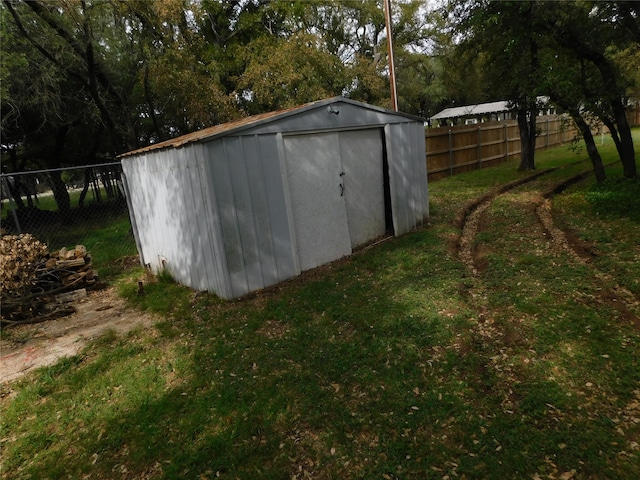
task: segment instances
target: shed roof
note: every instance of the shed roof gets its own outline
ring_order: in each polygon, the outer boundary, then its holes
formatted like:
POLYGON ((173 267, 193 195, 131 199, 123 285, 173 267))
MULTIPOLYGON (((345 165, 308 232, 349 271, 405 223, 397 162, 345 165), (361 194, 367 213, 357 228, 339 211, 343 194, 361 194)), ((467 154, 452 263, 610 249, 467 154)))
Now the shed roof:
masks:
POLYGON ((498 101, 494 102, 447 108, 429 118, 433 120, 448 118, 452 118, 470 115, 480 115, 490 113, 509 111, 511 109, 508 101, 498 101))
MULTIPOLYGON (((515 106, 513 101, 506 100, 508 101, 498 101, 464 106, 447 108, 429 118, 433 120, 462 117, 465 116, 474 116, 492 113, 512 111, 515 106)), ((539 96, 536 98, 538 105, 543 106, 549 104, 549 97, 545 96, 539 96)))
POLYGON ((251 128, 314 109, 325 107, 338 102, 346 103, 378 112, 402 116, 422 123, 422 118, 405 113, 387 110, 376 106, 359 102, 339 96, 308 103, 303 105, 282 110, 254 115, 230 122, 203 129, 171 139, 121 154, 119 158, 125 157, 160 149, 181 147, 187 144, 202 141, 209 141, 215 138, 239 132, 246 129, 251 128))

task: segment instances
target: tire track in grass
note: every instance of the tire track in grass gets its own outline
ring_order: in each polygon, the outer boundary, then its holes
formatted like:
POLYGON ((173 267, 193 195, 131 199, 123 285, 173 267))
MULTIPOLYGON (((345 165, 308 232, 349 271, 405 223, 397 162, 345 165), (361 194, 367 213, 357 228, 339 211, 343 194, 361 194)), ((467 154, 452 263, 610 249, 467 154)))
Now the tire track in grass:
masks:
MULTIPOLYGON (((487 221, 493 205, 501 195, 511 193, 517 197, 496 206, 496 213, 503 213, 505 219, 527 219, 517 225, 516 233, 531 240, 547 260, 555 257, 560 246, 568 255, 561 255, 566 265, 587 265, 596 272, 588 278, 596 288, 601 285, 600 295, 607 296, 619 311, 630 310, 617 293, 604 290, 609 279, 581 255, 592 256, 587 250, 578 248, 574 238, 555 225, 551 212, 552 198, 570 185, 587 177, 592 172, 583 172, 557 184, 546 193, 550 180, 543 181, 521 192, 511 191, 555 170, 536 174, 506 185, 476 199, 465 209, 461 221, 456 253, 467 268, 467 278, 461 282, 461 292, 474 312, 467 326, 456 338, 455 349, 459 355, 469 359, 462 374, 472 400, 485 407, 491 414, 483 416, 480 409, 477 416, 484 422, 482 434, 489 432, 498 449, 516 459, 518 455, 508 433, 497 428, 501 422, 510 422, 521 427, 522 438, 533 443, 539 442, 539 437, 529 432, 537 429, 568 437, 570 441, 557 445, 561 450, 569 444, 569 449, 580 448, 593 436, 609 435, 608 426, 595 426, 583 435, 575 427, 596 418, 623 418, 616 430, 625 448, 610 467, 593 466, 578 453, 569 453, 560 463, 547 461, 559 452, 541 441, 537 445, 541 453, 527 453, 531 466, 523 467, 528 477, 536 478, 542 464, 551 478, 572 478, 602 472, 606 477, 617 468, 622 471, 634 462, 625 451, 638 445, 634 420, 637 411, 639 391, 633 389, 633 398, 625 404, 583 389, 579 384, 573 385, 571 375, 562 372, 561 354, 552 349, 551 354, 537 348, 535 324, 544 324, 553 318, 539 318, 526 309, 513 308, 497 302, 491 286, 493 271, 484 271, 476 244, 477 234, 492 227, 487 221), (571 399, 558 405, 556 399, 564 399, 565 395, 582 395, 580 401, 571 399)), ((496 250, 509 244, 503 253, 514 261, 516 271, 520 253, 526 253, 513 244, 519 239, 515 235, 497 243, 496 250)), ((580 366, 578 376, 590 380, 587 369, 580 366)), ((579 360, 568 358, 566 365, 579 366, 579 360)), ((640 328, 637 318, 623 313, 623 318, 631 319, 640 328)), ((557 345, 563 348, 564 342, 572 342, 569 334, 557 345)), ((507 293, 522 293, 513 284, 507 293)), ((478 442, 487 446, 484 436, 477 434, 478 442)), ((529 305, 533 308, 543 304, 532 301, 529 305)), ((483 461, 486 453, 481 450, 477 453, 483 461)), ((535 271, 527 274, 529 279, 535 277, 535 271)))
MULTIPOLYGON (((617 284, 611 276, 597 268, 592 261, 593 252, 579 244, 577 240, 563 231, 554 224, 552 212, 552 198, 564 191, 569 187, 593 174, 592 169, 572 176, 554 186, 538 198, 535 203, 535 212, 546 233, 545 238, 559 248, 565 251, 577 262, 590 268, 603 287, 600 291, 600 301, 614 308, 628 321, 640 329, 640 318, 632 312, 632 307, 637 307, 640 301, 632 292, 617 284), (607 285, 613 285, 610 289, 607 285)), ((562 167, 557 167, 543 170, 527 177, 504 185, 470 202, 462 212, 460 222, 461 233, 457 243, 457 255, 472 277, 479 277, 481 273, 478 263, 475 242, 484 213, 499 196, 557 170, 562 167)))
MULTIPOLYGON (((476 351, 479 360, 475 372, 478 378, 475 382, 481 390, 483 385, 491 382, 490 378, 496 371, 497 365, 495 361, 496 354, 487 352, 499 352, 501 360, 506 351, 505 334, 501 327, 496 324, 492 310, 488 305, 488 293, 485 285, 481 278, 481 270, 478 266, 477 249, 475 245, 475 240, 481 225, 485 213, 496 199, 502 195, 520 186, 531 182, 558 169, 550 168, 502 186, 470 202, 463 211, 459 223, 461 232, 457 244, 457 255, 468 271, 471 281, 466 280, 461 283, 461 293, 469 302, 476 314, 475 320, 470 324, 470 328, 456 347, 460 351, 476 351)), ((508 399, 502 399, 501 404, 509 404, 508 399)), ((470 376, 467 381, 474 382, 470 376)))
MULTIPOLYGON (((503 443, 508 442, 508 436, 495 425, 508 420, 521 409, 521 389, 518 385, 527 384, 534 374, 526 370, 519 359, 528 358, 533 347, 527 336, 526 318, 517 315, 515 311, 498 307, 494 302, 493 292, 487 278, 483 278, 484 266, 480 262, 479 250, 476 245, 476 238, 479 232, 492 228, 484 223, 488 212, 497 199, 518 187, 534 181, 557 170, 557 168, 542 170, 513 182, 501 186, 474 200, 465 208, 459 221, 460 233, 457 244, 457 255, 466 268, 467 274, 460 284, 460 293, 464 297, 473 313, 465 327, 456 337, 453 348, 466 363, 461 375, 469 390, 469 401, 484 407, 489 414, 479 416, 485 423, 478 436, 478 442, 483 442, 483 436, 488 430, 493 432, 494 448, 502 448, 503 443)), ((517 456, 513 451, 509 454, 517 456)))
POLYGON ((556 171, 558 167, 554 168, 546 169, 524 178, 504 185, 470 202, 463 211, 461 216, 460 225, 461 234, 458 239, 457 246, 457 251, 458 257, 466 267, 473 277, 477 277, 480 273, 477 267, 476 256, 476 250, 474 246, 475 240, 483 214, 495 200, 501 195, 522 185, 532 182, 540 177, 556 171))
POLYGON ((605 304, 617 310, 625 320, 633 324, 636 328, 640 329, 640 319, 631 309, 640 305, 640 299, 630 291, 617 283, 612 276, 597 268, 593 262, 594 252, 575 238, 556 226, 553 219, 552 206, 553 197, 564 192, 567 188, 591 175, 593 171, 586 171, 571 177, 555 186, 542 195, 536 206, 536 215, 545 230, 546 238, 558 248, 570 255, 576 262, 589 268, 601 284, 603 288, 599 290, 600 301, 605 304))

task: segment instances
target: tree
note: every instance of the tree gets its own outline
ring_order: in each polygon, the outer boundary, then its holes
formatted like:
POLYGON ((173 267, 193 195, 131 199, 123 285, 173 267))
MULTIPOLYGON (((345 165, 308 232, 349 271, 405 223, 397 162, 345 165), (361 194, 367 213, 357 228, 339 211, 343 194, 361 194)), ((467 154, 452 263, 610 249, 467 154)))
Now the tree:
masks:
MULTIPOLYGON (((111 0, 3 0, 0 7, 2 21, 0 62, 2 114, 2 160, 5 171, 87 165, 122 152, 237 118, 340 94, 382 106, 389 106, 389 88, 382 0, 159 0, 151 2, 115 2, 111 0)), ((425 20, 418 0, 395 0, 393 13, 403 109, 420 114, 429 102, 439 101, 441 93, 427 87, 440 64, 415 52, 426 40, 425 20)), ((53 172, 50 181, 61 210, 69 208, 69 200, 61 176, 53 172)))
POLYGON ((412 113, 426 118, 436 113, 438 109, 448 98, 448 93, 445 85, 442 80, 443 72, 443 66, 438 57, 417 53, 402 51, 396 55, 397 66, 398 100, 400 110, 408 113, 412 113))
MULTIPOLYGON (((2 55, 2 85, 2 150, 4 171, 21 171, 31 166, 38 168, 54 168, 62 166, 64 148, 72 138, 72 128, 79 124, 92 122, 91 115, 86 115, 83 105, 86 94, 76 77, 67 75, 50 62, 33 56, 33 44, 40 46, 42 40, 34 36, 27 38, 22 34, 26 29, 21 18, 13 25, 7 17, 15 14, 10 4, 8 10, 2 9, 3 23, 3 47, 9 45, 12 49, 2 55)), ((61 211, 69 210, 69 197, 59 172, 50 172, 49 181, 55 198, 61 211)), ((34 15, 27 12, 24 23, 33 23, 34 15)), ((55 54, 63 56, 59 50, 55 54)), ((52 51, 57 47, 50 45, 52 51)))
POLYGON ((606 178, 604 166, 593 137, 592 130, 598 127, 599 119, 593 112, 596 106, 585 103, 585 98, 590 97, 590 85, 598 85, 597 72, 587 68, 584 61, 577 60, 570 54, 557 50, 548 53, 548 57, 544 59, 545 69, 543 85, 543 90, 549 95, 551 103, 556 107, 559 113, 565 113, 569 115, 579 130, 585 142, 586 148, 594 169, 594 173, 598 182, 603 182, 606 178))
MULTIPOLYGON (((583 75, 582 79, 590 78, 591 82, 582 82, 584 106, 597 115, 608 128, 616 145, 623 167, 625 177, 636 178, 637 174, 633 141, 625 110, 627 92, 633 80, 625 75, 619 62, 620 53, 628 49, 637 49, 637 36, 640 25, 639 7, 631 2, 616 2, 604 3, 588 1, 581 2, 567 2, 555 6, 553 20, 543 31, 551 36, 559 47, 572 54, 581 64, 583 71, 591 66, 599 75, 597 83, 593 83, 594 75, 583 75)), ((636 63, 635 72, 640 68, 640 64, 636 63)))
POLYGON ((267 111, 288 108, 314 100, 339 95, 345 87, 344 66, 339 59, 317 45, 319 38, 308 34, 298 34, 285 39, 269 37, 260 39, 251 43, 246 50, 247 66, 238 84, 242 97, 253 112, 267 111))
POLYGON ((483 71, 482 81, 488 85, 493 97, 508 100, 516 111, 521 142, 521 162, 518 170, 535 170, 536 117, 541 106, 540 102, 541 52, 545 47, 544 40, 539 34, 539 24, 544 21, 544 6, 535 1, 529 2, 506 1, 502 2, 487 2, 478 0, 469 2, 465 1, 454 2, 449 6, 448 15, 456 22, 454 31, 461 39, 456 50, 463 55, 483 56, 483 71))
MULTIPOLYGON (((1 11, 2 17, 2 114, 3 166, 20 170, 27 168, 57 168, 77 164, 85 165, 155 141, 241 116, 232 97, 225 94, 216 82, 212 82, 211 68, 215 68, 215 63, 199 61, 206 46, 190 16, 190 1, 166 0, 155 2, 122 2, 73 0, 52 2, 3 0, 1 11)), ((50 181, 60 211, 69 209, 69 198, 59 172, 51 172, 50 181)))
POLYGON ((133 46, 136 53, 136 60, 140 67, 135 69, 135 81, 131 103, 135 108, 132 118, 136 141, 141 146, 193 131, 201 128, 235 119, 242 115, 235 103, 235 98, 224 83, 226 60, 223 55, 227 45, 221 36, 225 26, 212 23, 221 19, 219 14, 209 18, 201 3, 182 0, 165 0, 154 2, 124 2, 117 4, 119 10, 118 15, 124 19, 128 44, 133 46), (218 37, 213 38, 208 32, 218 32, 218 37))
POLYGON ((19 2, 4 0, 4 4, 13 18, 16 28, 40 55, 40 60, 50 63, 60 74, 75 82, 81 91, 77 95, 84 95, 83 101, 89 100, 112 137, 116 147, 126 145, 125 132, 119 130, 116 111, 126 106, 126 99, 123 95, 127 85, 119 84, 116 80, 131 80, 116 77, 123 71, 112 71, 106 67, 105 57, 110 50, 99 43, 103 32, 107 38, 107 32, 110 26, 108 22, 99 22, 97 18, 107 4, 78 1, 47 3, 37 1, 19 2))
POLYGON ((608 127, 615 142, 627 177, 636 177, 636 170, 633 143, 625 112, 626 94, 637 77, 640 66, 634 53, 637 49, 637 36, 640 29, 639 6, 631 2, 601 2, 587 1, 565 2, 540 1, 522 2, 487 2, 480 0, 470 1, 453 1, 447 11, 454 21, 463 51, 482 51, 487 59, 484 80, 498 79, 490 88, 495 95, 510 100, 517 109, 523 150, 521 169, 534 168, 533 158, 535 145, 535 114, 538 109, 537 98, 542 95, 551 95, 557 104, 571 114, 587 142, 599 179, 603 179, 604 173, 598 156, 590 143, 592 139, 587 120, 582 112, 587 111, 596 116, 608 127))

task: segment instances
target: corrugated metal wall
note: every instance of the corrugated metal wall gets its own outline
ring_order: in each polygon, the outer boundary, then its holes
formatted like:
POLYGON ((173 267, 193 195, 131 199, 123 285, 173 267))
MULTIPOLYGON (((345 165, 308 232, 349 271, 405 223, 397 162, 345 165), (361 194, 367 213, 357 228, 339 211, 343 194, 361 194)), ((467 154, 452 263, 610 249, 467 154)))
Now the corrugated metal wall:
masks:
POLYGON ((355 248, 386 233, 384 183, 385 183, 383 151, 383 132, 381 128, 340 132, 339 136, 340 156, 342 160, 344 193, 351 247, 355 248))
POLYGON ((340 185, 343 180, 340 175, 342 171, 338 132, 326 132, 306 135, 297 135, 284 138, 285 166, 288 198, 290 205, 298 264, 301 271, 307 270, 326 263, 351 253, 351 247, 344 199, 341 195, 340 185))
POLYGON ((277 135, 226 137, 204 145, 209 154, 208 178, 213 182, 216 202, 219 207, 219 225, 226 255, 226 266, 228 270, 230 289, 233 297, 280 282, 297 274, 294 260, 277 143, 277 135))
POLYGON ((423 154, 425 146, 423 126, 413 122, 402 124, 389 124, 385 126, 385 137, 387 144, 387 154, 389 163, 394 229, 396 236, 405 233, 421 225, 429 215, 428 194, 428 188, 423 154))
POLYGON ((216 291, 222 298, 233 298, 295 276, 298 272, 295 265, 281 173, 276 134, 266 136, 227 137, 205 144, 193 144, 181 149, 164 150, 138 156, 135 161, 125 160, 123 166, 128 180, 143 258, 156 271, 166 268, 176 280, 197 289, 216 291))
POLYGON ((225 292, 225 274, 224 253, 220 246, 220 239, 215 227, 217 216, 212 188, 207 179, 205 164, 201 145, 195 145, 189 149, 167 150, 141 155, 134 161, 123 161, 123 170, 126 175, 137 227, 137 233, 143 259, 156 271, 166 268, 178 281, 200 290, 210 289, 225 292))

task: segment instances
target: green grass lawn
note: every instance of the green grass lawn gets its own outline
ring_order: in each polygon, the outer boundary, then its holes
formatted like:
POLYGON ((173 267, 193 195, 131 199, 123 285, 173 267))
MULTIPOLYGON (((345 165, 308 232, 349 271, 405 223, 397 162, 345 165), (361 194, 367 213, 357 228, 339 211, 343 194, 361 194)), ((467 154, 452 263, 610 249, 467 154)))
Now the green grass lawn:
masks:
MULTIPOLYGON (((137 297, 135 277, 119 279, 119 289, 135 306, 159 313, 159 323, 151 330, 103 337, 78 355, 2 389, 2 478, 41 478, 418 479, 471 478, 494 479, 636 479, 640 470, 640 329, 633 319, 639 318, 640 232, 638 182, 620 187, 620 168, 611 166, 609 184, 598 188, 589 177, 553 199, 554 220, 598 253, 586 264, 548 242, 531 205, 551 186, 590 167, 584 156, 564 147, 538 153, 538 169, 562 167, 494 199, 475 241, 487 264, 478 277, 470 275, 454 253, 460 212, 472 199, 526 174, 516 172, 516 161, 430 184, 431 225, 247 298, 226 303, 209 294, 197 294, 163 277, 147 285, 145 297, 137 297), (602 292, 615 287, 631 292, 626 315, 606 301, 602 292)), ((601 148, 607 162, 616 158, 611 142, 601 148)))

